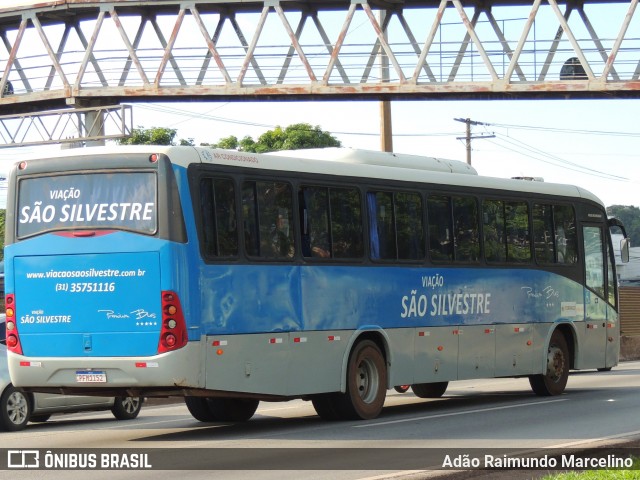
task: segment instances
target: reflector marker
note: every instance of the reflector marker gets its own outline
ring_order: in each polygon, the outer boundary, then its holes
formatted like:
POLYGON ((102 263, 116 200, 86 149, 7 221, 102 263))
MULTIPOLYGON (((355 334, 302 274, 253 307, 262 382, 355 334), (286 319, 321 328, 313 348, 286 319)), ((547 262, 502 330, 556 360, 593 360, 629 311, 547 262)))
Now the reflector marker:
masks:
POLYGON ((19 365, 23 367, 42 367, 42 362, 35 362, 25 361, 21 361, 19 365))
POLYGON ((294 343, 305 343, 307 342, 307 338, 305 337, 295 337, 294 339, 294 343))
POLYGON ((524 327, 514 327, 514 332, 517 333, 522 333, 526 331, 526 328, 524 327))
POLYGON ((607 326, 607 328, 615 328, 615 324, 611 323, 608 323, 607 326))
POLYGON ((156 362, 136 362, 135 365, 136 368, 158 368, 159 366, 160 365, 156 362))
POLYGON ((270 338, 269 341, 270 344, 279 344, 283 343, 283 339, 281 338, 270 338))
POLYGON ((340 341, 341 339, 341 337, 339 336, 330 335, 329 337, 328 335, 328 341, 340 341))
POLYGON ((452 331, 452 334, 455 335, 461 335, 463 333, 462 330, 458 329, 456 329, 452 331))
POLYGON ((484 330, 484 333, 487 334, 491 334, 495 331, 494 330, 493 328, 488 328, 484 330))
POLYGON ((430 336, 430 332, 428 331, 420 331, 418 334, 418 336, 422 337, 426 336, 430 336))
POLYGON ((215 340, 212 342, 212 346, 216 347, 219 346, 224 346, 228 345, 228 341, 226 340, 215 340))
POLYGON ((587 324, 587 329, 596 329, 598 328, 597 324, 587 324))

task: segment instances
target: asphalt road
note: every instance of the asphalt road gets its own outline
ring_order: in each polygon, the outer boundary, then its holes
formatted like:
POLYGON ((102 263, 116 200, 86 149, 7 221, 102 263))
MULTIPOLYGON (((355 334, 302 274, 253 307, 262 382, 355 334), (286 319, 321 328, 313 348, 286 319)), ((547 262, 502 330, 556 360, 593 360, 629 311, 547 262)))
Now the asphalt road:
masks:
POLYGON ((375 420, 356 422, 324 422, 317 417, 310 402, 262 403, 253 419, 243 424, 201 423, 192 418, 182 402, 174 400, 149 401, 136 421, 114 422, 109 412, 55 416, 45 424, 31 424, 22 432, 0 434, 0 449, 38 451, 42 464, 47 453, 64 467, 70 456, 95 455, 97 466, 78 472, 76 468, 28 470, 0 470, 0 479, 155 479, 162 475, 178 475, 191 479, 299 479, 303 470, 305 479, 369 479, 392 478, 422 479, 451 475, 455 478, 535 478, 547 472, 546 468, 521 472, 505 468, 488 471, 458 471, 456 461, 477 459, 483 465, 486 455, 499 461, 506 455, 529 459, 556 456, 558 460, 586 449, 589 457, 610 453, 615 457, 623 455, 622 445, 640 437, 640 362, 627 362, 606 373, 590 371, 572 374, 565 394, 557 397, 538 397, 531 393, 527 379, 499 379, 453 382, 442 399, 430 400, 419 399, 411 393, 399 394, 390 390, 382 415, 375 420), (132 457, 145 455, 152 468, 118 469, 132 465, 115 464, 116 469, 100 470, 101 455, 114 455, 115 462, 122 462, 123 452, 132 457))

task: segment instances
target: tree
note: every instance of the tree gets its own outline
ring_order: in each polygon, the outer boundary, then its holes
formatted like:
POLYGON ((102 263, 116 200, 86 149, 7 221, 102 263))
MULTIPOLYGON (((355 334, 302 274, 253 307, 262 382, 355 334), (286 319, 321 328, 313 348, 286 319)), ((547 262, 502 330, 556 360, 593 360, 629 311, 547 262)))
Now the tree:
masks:
POLYGON ((133 129, 131 137, 119 141, 120 144, 125 145, 175 145, 174 140, 177 130, 163 127, 154 127, 147 129, 140 127, 133 129))
POLYGON ((613 205, 607 208, 607 215, 618 218, 623 223, 628 236, 631 240, 631 245, 640 245, 640 208, 633 206, 613 205))
POLYGON ((231 149, 255 153, 261 153, 284 150, 290 150, 331 147, 337 147, 341 146, 341 142, 334 137, 328 132, 324 131, 318 126, 314 127, 306 123, 301 123, 297 124, 293 124, 285 128, 278 126, 273 130, 268 131, 261 135, 256 142, 250 136, 245 136, 242 140, 238 141, 237 137, 231 136, 220 139, 218 143, 211 145, 212 147, 217 148, 231 149))

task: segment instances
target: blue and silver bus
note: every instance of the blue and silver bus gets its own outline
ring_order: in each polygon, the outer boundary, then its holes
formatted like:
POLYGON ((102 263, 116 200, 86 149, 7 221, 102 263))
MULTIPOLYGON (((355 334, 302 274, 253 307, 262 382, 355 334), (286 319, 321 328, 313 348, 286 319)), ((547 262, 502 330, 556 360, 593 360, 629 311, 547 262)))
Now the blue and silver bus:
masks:
MULTIPOLYGON (((259 154, 191 147, 113 146, 69 150, 17 162, 10 174, 7 205, 5 265, 8 361, 14 385, 33 391, 126 396, 182 396, 194 418, 203 421, 243 421, 252 417, 260 401, 309 400, 324 419, 371 419, 380 414, 388 389, 408 384, 419 398, 442 397, 450 381, 475 378, 528 377, 536 395, 557 395, 563 392, 571 369, 610 369, 618 363, 620 334, 614 252, 609 228, 623 226, 607 217, 604 206, 594 195, 578 187, 534 181, 482 177, 463 161, 337 149, 259 154)), ((621 249, 624 257, 629 248, 625 239, 621 249)))

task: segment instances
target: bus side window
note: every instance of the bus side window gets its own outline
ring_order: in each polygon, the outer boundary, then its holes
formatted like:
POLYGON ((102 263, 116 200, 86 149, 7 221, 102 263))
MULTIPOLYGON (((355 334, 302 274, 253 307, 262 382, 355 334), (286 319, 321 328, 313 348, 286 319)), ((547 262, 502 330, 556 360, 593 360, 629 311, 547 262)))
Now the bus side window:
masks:
POLYGON ((424 259, 424 236, 423 213, 422 197, 418 194, 414 193, 397 193, 394 195, 395 201, 395 212, 397 241, 398 259, 413 260, 424 259))
POLYGON ((237 224, 236 215, 235 188, 232 179, 212 178, 201 178, 200 187, 200 197, 203 235, 203 252, 206 257, 233 256, 238 254, 237 224))
POLYGON ((386 192, 378 192, 374 193, 370 192, 367 196, 370 226, 370 243, 371 257, 374 259, 391 259, 395 260, 397 258, 396 239, 394 211, 393 194, 386 192))
POLYGON ((533 204, 533 234, 535 257, 537 262, 541 264, 549 264, 555 262, 555 246, 552 209, 551 205, 545 204, 533 204))
POLYGON ((294 256, 294 238, 292 216, 293 206, 291 186, 287 183, 279 182, 259 181, 261 182, 244 182, 243 187, 243 221, 245 236, 245 248, 248 255, 271 259, 291 260, 294 256))
POLYGON ((355 188, 330 188, 330 213, 332 249, 333 258, 353 259, 362 258, 364 251, 362 215, 360 192, 355 188))
POLYGON ((299 194, 301 208, 302 242, 303 256, 307 258, 331 258, 331 250, 329 224, 329 217, 328 188, 324 187, 315 187, 305 186, 300 189, 299 194))
POLYGON ((455 247, 455 260, 463 262, 475 262, 479 260, 479 256, 480 250, 478 232, 479 232, 477 203, 475 197, 453 197, 453 210, 455 222, 454 229, 455 247))
POLYGON ((577 263, 577 236, 575 215, 571 206, 566 206, 554 205, 553 210, 554 223, 555 227, 556 251, 556 262, 564 264, 573 264, 577 263))
POLYGON ((483 211, 483 231, 485 259, 489 262, 505 262, 507 257, 504 220, 505 215, 504 208, 504 202, 497 200, 484 200, 482 205, 483 211))
POLYGON ((428 197, 427 204, 428 218, 429 252, 430 256, 433 261, 453 261, 452 223, 450 197, 438 195, 433 195, 428 197))
POLYGON ((507 246, 507 261, 514 263, 526 263, 531 261, 531 248, 529 230, 529 209, 527 203, 523 202, 505 202, 505 227, 507 246))

